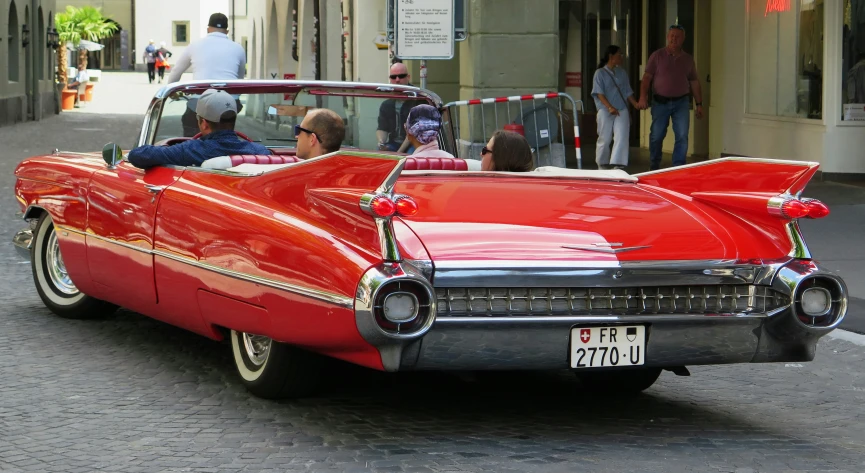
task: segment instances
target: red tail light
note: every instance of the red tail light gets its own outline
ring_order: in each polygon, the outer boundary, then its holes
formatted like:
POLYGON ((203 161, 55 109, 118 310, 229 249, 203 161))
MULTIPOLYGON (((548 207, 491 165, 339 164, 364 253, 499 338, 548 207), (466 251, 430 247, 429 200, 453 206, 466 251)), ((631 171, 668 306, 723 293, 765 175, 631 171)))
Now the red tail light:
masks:
POLYGON ((772 215, 787 219, 797 219, 806 217, 811 218, 822 218, 828 215, 829 211, 828 207, 819 200, 806 198, 800 200, 789 195, 780 195, 769 200, 768 212, 772 215))
POLYGON ((822 218, 827 216, 830 212, 829 208, 825 204, 818 200, 814 199, 805 199, 803 201, 808 210, 808 217, 813 218, 822 218))
POLYGON ((396 205, 389 197, 380 195, 375 197, 370 203, 370 208, 375 216, 384 218, 392 216, 396 210, 396 205))
POLYGON ((407 196, 399 196, 396 200, 396 213, 401 216, 411 217, 418 213, 418 206, 416 202, 411 198, 407 196))
POLYGON ((791 219, 806 217, 809 213, 808 208, 803 202, 795 199, 790 199, 783 202, 780 209, 782 216, 791 219))

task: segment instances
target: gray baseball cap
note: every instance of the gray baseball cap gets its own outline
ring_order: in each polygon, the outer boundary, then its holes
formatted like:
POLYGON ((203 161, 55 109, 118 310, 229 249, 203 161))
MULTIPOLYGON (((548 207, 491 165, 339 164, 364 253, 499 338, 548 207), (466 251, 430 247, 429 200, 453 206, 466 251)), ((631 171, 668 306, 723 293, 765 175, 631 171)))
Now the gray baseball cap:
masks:
POLYGON ((196 114, 211 122, 220 122, 223 118, 228 119, 237 115, 237 108, 236 101, 231 95, 224 91, 213 89, 208 89, 199 97, 195 110, 196 114))

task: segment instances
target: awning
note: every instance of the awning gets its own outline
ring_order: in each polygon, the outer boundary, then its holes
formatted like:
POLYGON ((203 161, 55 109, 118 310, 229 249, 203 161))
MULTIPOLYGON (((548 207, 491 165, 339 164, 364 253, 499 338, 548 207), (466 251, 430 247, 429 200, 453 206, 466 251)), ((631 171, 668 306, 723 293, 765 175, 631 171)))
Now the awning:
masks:
POLYGON ((83 49, 89 51, 100 51, 105 47, 102 44, 86 40, 81 40, 78 45, 77 48, 73 45, 71 43, 67 43, 67 49, 70 50, 83 49))

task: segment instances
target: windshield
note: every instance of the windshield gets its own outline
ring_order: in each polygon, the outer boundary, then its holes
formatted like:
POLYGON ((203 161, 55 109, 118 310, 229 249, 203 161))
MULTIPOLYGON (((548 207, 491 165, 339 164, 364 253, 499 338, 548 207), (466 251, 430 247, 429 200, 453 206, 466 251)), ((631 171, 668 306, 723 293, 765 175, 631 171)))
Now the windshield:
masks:
MULTIPOLYGON (((231 94, 238 101, 239 109, 235 130, 245 134, 252 140, 271 148, 287 147, 294 148, 296 144, 294 125, 300 125, 306 113, 315 108, 327 108, 342 116, 346 125, 346 134, 343 147, 365 150, 378 150, 380 141, 401 144, 405 137, 403 125, 411 107, 420 104, 436 105, 424 97, 396 98, 382 94, 378 96, 358 96, 361 91, 345 89, 306 88, 295 94, 281 93, 257 93, 231 94)), ((178 91, 166 98, 153 142, 157 143, 170 138, 194 136, 199 131, 194 110, 199 95, 178 91)), ((365 91, 370 95, 376 95, 375 91, 365 91)))

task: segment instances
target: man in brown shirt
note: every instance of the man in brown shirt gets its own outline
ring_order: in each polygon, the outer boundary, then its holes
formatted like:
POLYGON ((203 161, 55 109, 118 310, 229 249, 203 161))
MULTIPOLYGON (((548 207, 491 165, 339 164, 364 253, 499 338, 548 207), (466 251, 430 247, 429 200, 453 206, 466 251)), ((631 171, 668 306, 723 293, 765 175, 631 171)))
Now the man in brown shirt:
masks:
POLYGON ((650 150, 651 170, 660 169, 662 145, 669 122, 672 120, 675 141, 673 153, 673 166, 686 164, 690 120, 690 96, 694 97, 696 102, 695 117, 700 120, 703 115, 701 86, 698 77, 693 57, 681 49, 686 35, 682 25, 671 25, 667 37, 668 46, 651 53, 641 83, 638 109, 648 109, 648 97, 650 82, 653 90, 652 121, 650 133, 650 150))

